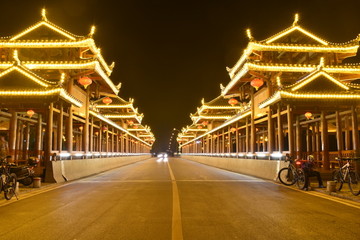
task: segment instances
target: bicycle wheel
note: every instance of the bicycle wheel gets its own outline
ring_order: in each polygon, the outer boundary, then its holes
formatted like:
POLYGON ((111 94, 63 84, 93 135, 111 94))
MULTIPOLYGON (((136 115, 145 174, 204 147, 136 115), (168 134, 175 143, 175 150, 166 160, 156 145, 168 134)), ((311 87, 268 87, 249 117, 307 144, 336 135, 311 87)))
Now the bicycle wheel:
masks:
POLYGON ((342 174, 341 176, 340 168, 339 170, 335 170, 333 173, 333 181, 337 182, 336 183, 336 191, 340 191, 342 189, 343 183, 342 174))
POLYGON ((352 194, 356 196, 360 194, 360 180, 359 175, 355 172, 349 172, 349 183, 348 181, 350 190, 352 193, 352 194))
POLYGON ((296 184, 299 189, 302 190, 305 188, 305 175, 303 170, 302 169, 298 169, 297 172, 297 179, 296 184))
POLYGON ((281 169, 278 174, 278 177, 281 183, 287 186, 293 185, 296 181, 295 175, 293 171, 289 168, 286 167, 281 169))
POLYGON ((6 200, 9 200, 14 196, 15 192, 17 178, 15 174, 13 173, 11 173, 6 184, 4 188, 4 196, 6 200))

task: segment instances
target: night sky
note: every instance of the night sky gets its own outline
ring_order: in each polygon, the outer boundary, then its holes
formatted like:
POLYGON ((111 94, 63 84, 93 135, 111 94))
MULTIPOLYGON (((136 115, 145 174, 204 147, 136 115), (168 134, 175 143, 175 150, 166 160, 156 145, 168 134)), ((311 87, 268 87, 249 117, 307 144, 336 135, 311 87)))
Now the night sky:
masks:
POLYGON ((286 1, 196 0, 189 1, 141 0, 123 0, 111 1, 87 0, 25 1, 15 0, 9 1, 1 0, 0 29, 0 36, 13 35, 41 19, 40 14, 42 8, 46 7, 48 20, 77 35, 87 35, 93 23, 97 28, 94 37, 97 45, 102 48, 102 53, 108 63, 115 61, 116 65, 111 78, 115 84, 122 81, 122 87, 119 96, 127 100, 130 96, 136 100, 134 104, 145 116, 142 123, 151 127, 157 139, 154 146, 155 151, 166 150, 172 129, 192 124, 188 114, 194 113, 204 97, 207 102, 220 94, 219 83, 227 84, 230 79, 226 71, 226 66, 232 67, 237 61, 248 41, 244 30, 250 28, 255 39, 262 40, 290 26, 296 13, 300 14, 300 25, 330 42, 345 42, 355 38, 360 32, 360 0, 342 1, 338 0, 286 1))

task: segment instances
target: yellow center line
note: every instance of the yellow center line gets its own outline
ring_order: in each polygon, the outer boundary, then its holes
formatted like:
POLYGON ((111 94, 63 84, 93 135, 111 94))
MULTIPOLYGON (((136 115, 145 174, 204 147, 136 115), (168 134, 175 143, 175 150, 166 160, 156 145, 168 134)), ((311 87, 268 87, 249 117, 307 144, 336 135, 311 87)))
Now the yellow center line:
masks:
POLYGON ((174 175, 170 166, 169 162, 167 160, 167 163, 172 183, 173 195, 173 203, 172 222, 172 240, 183 240, 182 227, 181 214, 179 196, 178 189, 174 175))

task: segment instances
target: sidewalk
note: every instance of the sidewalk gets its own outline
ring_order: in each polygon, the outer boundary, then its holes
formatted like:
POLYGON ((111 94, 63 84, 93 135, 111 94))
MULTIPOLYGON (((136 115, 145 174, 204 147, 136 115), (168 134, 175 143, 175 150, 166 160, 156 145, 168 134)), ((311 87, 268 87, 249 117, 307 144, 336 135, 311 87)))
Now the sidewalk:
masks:
MULTIPOLYGON (((42 190, 50 187, 56 185, 56 183, 49 183, 41 182, 41 184, 40 188, 34 188, 32 183, 30 186, 25 186, 19 183, 19 186, 17 195, 20 200, 22 195, 27 193, 39 191, 40 189, 42 190)), ((5 202, 7 201, 4 196, 4 194, 5 193, 1 192, 0 197, 0 203, 5 202)), ((14 196, 11 200, 15 199, 16 201, 16 197, 14 196)))
MULTIPOLYGON (((311 190, 314 191, 322 193, 328 195, 344 199, 355 201, 360 203, 360 195, 356 196, 354 196, 351 192, 347 183, 344 183, 342 187, 341 191, 332 192, 328 192, 326 188, 318 188, 318 183, 316 178, 311 176, 310 180, 311 190)), ((327 181, 332 181, 332 172, 320 172, 324 185, 325 187, 327 183, 327 181)))

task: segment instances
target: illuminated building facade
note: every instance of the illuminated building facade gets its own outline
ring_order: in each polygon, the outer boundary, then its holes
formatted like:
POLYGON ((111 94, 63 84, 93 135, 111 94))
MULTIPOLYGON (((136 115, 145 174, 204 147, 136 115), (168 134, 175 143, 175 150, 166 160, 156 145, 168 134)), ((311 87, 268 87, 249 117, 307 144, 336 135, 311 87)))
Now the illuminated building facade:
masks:
POLYGON ((141 125, 143 115, 138 113, 137 109, 133 107, 133 100, 126 102, 117 96, 121 85, 114 85, 110 77, 115 63, 108 65, 97 47, 93 38, 95 27, 91 28, 90 33, 86 36, 77 36, 61 28, 48 20, 44 9, 41 20, 23 31, 13 36, 0 38, 0 132, 8 138, 10 154, 14 162, 18 163, 33 155, 40 158, 43 167, 47 166, 48 161, 70 159, 80 159, 131 155, 148 154, 155 139, 149 127, 141 125), (135 131, 125 122, 134 122, 139 130, 135 131), (113 118, 113 114, 120 117, 113 118))
POLYGON ((267 39, 260 41, 255 40, 250 30, 247 30, 248 44, 241 57, 233 67, 227 69, 231 80, 221 91, 221 96, 228 99, 235 98, 239 105, 244 104, 249 106, 223 121, 220 125, 210 128, 205 132, 199 133, 190 140, 185 140, 179 135, 180 146, 184 154, 195 155, 220 156, 229 156, 253 159, 280 159, 287 153, 297 158, 303 158, 311 154, 326 170, 335 165, 335 156, 359 156, 359 133, 357 108, 360 102, 360 64, 346 64, 343 60, 356 56, 359 46, 360 36, 345 43, 338 44, 329 42, 308 31, 299 24, 298 14, 296 15, 293 24, 284 30, 267 39))

